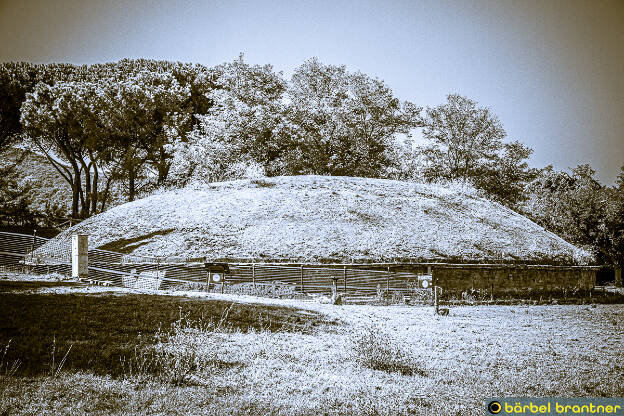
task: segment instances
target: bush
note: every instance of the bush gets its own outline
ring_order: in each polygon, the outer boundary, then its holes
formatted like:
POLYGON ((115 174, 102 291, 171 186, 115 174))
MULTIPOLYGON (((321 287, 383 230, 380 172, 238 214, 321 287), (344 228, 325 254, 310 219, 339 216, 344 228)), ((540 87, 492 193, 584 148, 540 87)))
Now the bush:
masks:
POLYGON ((378 329, 374 328, 370 328, 361 332, 357 333, 353 341, 354 345, 353 350, 356 362, 365 367, 374 370, 378 370, 390 373, 398 372, 402 375, 411 376, 415 375, 426 376, 426 372, 421 367, 421 363, 413 357, 403 350, 402 346, 394 340, 390 334, 385 333, 378 329))

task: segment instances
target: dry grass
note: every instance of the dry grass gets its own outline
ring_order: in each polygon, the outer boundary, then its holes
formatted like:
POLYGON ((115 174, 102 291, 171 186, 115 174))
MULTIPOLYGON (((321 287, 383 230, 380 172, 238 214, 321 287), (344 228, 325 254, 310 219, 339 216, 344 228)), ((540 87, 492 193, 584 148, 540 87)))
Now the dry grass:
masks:
MULTIPOLYGON (((140 355, 161 363, 142 373, 127 371, 117 378, 94 374, 86 369, 78 371, 63 370, 55 380, 46 374, 30 377, 12 376, 2 392, 0 413, 15 414, 224 414, 245 415, 268 414, 301 415, 334 414, 361 415, 483 415, 483 399, 488 396, 606 396, 621 397, 624 393, 624 356, 621 351, 624 334, 624 305, 494 306, 454 307, 448 317, 433 316, 431 308, 402 306, 337 306, 274 299, 262 301, 285 306, 301 306, 339 321, 341 325, 321 326, 309 331, 293 332, 286 327, 276 331, 266 331, 261 324, 249 331, 239 330, 226 308, 210 320, 178 318, 173 324, 133 339, 140 365, 140 355)), ((240 313, 246 307, 242 304, 235 304, 240 313)))
POLYGON ((425 259, 511 261, 522 259, 530 261, 588 261, 589 256, 526 218, 500 205, 479 197, 460 188, 377 179, 343 177, 297 176, 223 182, 159 193, 146 198, 119 206, 91 218, 64 232, 38 250, 36 255, 70 255, 55 248, 60 244, 69 247, 70 234, 78 232, 89 234, 90 247, 113 247, 133 253, 181 259, 228 259, 268 261, 285 260, 311 262, 419 261, 425 259))
POLYGON ((393 338, 392 334, 384 332, 381 328, 369 328, 355 334, 352 349, 355 360, 361 365, 370 369, 384 371, 388 373, 398 373, 405 376, 410 376, 415 375, 426 376, 426 372, 421 368, 422 366, 415 357, 410 356, 398 342, 393 338))

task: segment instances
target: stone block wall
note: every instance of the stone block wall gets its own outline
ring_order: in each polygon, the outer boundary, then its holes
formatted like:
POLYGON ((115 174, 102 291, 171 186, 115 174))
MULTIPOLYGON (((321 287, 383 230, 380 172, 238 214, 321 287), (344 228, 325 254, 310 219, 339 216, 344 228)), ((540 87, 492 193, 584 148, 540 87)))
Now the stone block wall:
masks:
POLYGON ((595 287, 597 267, 565 266, 502 265, 456 265, 447 264, 434 266, 432 271, 434 285, 441 286, 446 293, 459 293, 472 290, 492 294, 517 294, 531 292, 539 293, 576 292, 587 292, 595 287))

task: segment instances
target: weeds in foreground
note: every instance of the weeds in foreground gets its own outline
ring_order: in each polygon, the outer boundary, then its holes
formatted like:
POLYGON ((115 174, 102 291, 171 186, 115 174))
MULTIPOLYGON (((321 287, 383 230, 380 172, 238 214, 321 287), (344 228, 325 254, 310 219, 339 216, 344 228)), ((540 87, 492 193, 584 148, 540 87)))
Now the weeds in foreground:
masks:
POLYGON ((0 377, 3 382, 6 378, 14 376, 22 362, 18 359, 11 361, 7 360, 6 357, 7 352, 10 346, 11 340, 9 341, 3 350, 2 357, 0 360, 0 377))
POLYGON ((205 376, 223 367, 242 366, 242 363, 223 361, 219 359, 220 342, 214 337, 219 334, 228 334, 238 331, 228 321, 228 315, 232 306, 225 309, 220 319, 216 320, 201 320, 193 321, 188 319, 188 315, 182 315, 181 310, 179 319, 173 323, 169 331, 158 330, 154 336, 152 342, 148 342, 139 335, 134 350, 134 354, 131 358, 121 357, 121 365, 127 378, 140 383, 150 380, 154 380, 178 386, 183 385, 200 385, 206 383, 205 376))
MULTIPOLYGON (((20 359, 15 359, 11 361, 6 359, 7 352, 11 343, 11 339, 9 341, 2 351, 2 357, 0 360, 0 385, 5 382, 11 377, 15 376, 22 362, 20 359)), ((51 360, 49 365, 48 376, 52 379, 58 378, 66 362, 72 347, 70 344, 70 346, 62 358, 58 363, 56 360, 56 339, 54 336, 51 353, 51 360)))
POLYGON ((63 357, 60 362, 56 363, 55 357, 56 355, 56 337, 54 337, 53 340, 51 355, 51 361, 49 370, 48 374, 52 379, 56 379, 59 375, 63 367, 72 348, 73 344, 69 346, 68 349, 63 357))
MULTIPOLYGON (((0 359, 0 396, 1 398, 4 392, 7 387, 11 382, 21 364, 21 360, 17 359, 11 361, 6 359, 7 352, 10 346, 11 341, 10 339, 4 348, 3 347, 2 356, 0 359)), ((2 411, 1 415, 8 414, 7 410, 1 405, 0 410, 2 411)))
POLYGON ((399 373, 405 376, 414 376, 412 375, 426 376, 427 374, 422 368, 421 363, 403 349, 403 347, 388 334, 377 328, 369 328, 356 334, 353 340, 353 351, 356 362, 365 367, 374 370, 378 370, 390 373, 399 373))

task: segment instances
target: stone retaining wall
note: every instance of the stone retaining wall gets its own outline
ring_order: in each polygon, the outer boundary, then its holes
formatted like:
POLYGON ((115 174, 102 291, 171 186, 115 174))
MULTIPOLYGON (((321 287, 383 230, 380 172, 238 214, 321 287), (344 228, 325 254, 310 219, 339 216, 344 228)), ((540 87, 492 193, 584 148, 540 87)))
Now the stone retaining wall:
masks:
POLYGON ((496 294, 538 292, 550 293, 559 292, 586 292, 592 290, 596 282, 597 267, 587 266, 548 266, 518 265, 451 265, 433 265, 432 272, 434 284, 443 288, 445 292, 456 293, 473 290, 490 294, 496 294))

